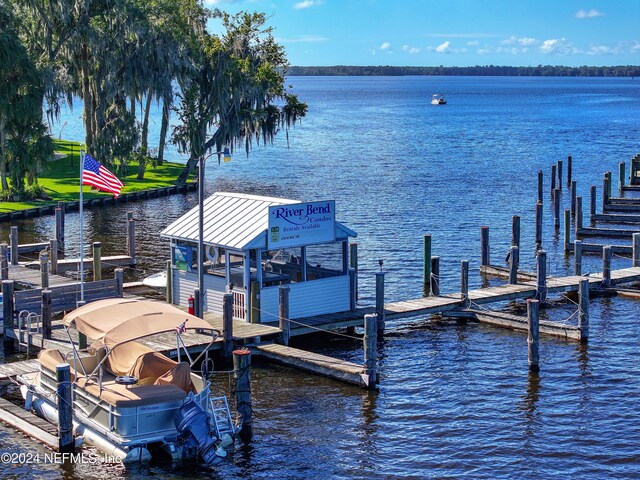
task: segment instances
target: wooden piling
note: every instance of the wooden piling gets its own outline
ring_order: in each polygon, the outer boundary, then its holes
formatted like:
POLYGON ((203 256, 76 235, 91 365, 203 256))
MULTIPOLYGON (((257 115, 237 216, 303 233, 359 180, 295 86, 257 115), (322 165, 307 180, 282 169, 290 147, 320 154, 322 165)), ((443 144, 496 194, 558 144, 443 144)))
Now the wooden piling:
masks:
POLYGON ((607 183, 607 197, 610 198, 612 197, 612 172, 608 171, 606 173, 605 171, 605 176, 607 183))
POLYGON ((509 261, 509 284, 513 285, 517 284, 517 278, 519 262, 519 246, 511 246, 510 250, 509 261))
POLYGON ((251 371, 251 353, 249 349, 233 350, 234 376, 235 380, 236 408, 241 418, 241 429, 238 435, 244 443, 250 443, 252 436, 252 407, 250 377, 251 371))
POLYGON ((49 243, 50 265, 50 271, 53 275, 58 273, 57 267, 58 263, 58 254, 57 241, 54 239, 50 239, 49 243))
POLYGON ((490 266, 490 253, 489 230, 489 226, 481 226, 481 266, 490 266))
POLYGON ((582 275, 582 241, 578 240, 574 240, 574 275, 578 276, 582 275))
POLYGON ((632 236, 632 267, 640 267, 640 233, 634 233, 632 236))
POLYGON ((352 311, 356 310, 357 304, 357 277, 356 270, 352 268, 349 268, 349 282, 350 288, 349 286, 350 292, 350 310, 352 311))
POLYGON ((520 216, 514 215, 512 218, 512 241, 510 245, 520 247, 521 220, 520 216))
POLYGON ((556 188, 554 191, 554 201, 553 205, 554 209, 554 227, 558 230, 560 226, 560 209, 561 199, 560 194, 561 196, 560 190, 556 188))
POLYGON ((46 289, 42 291, 42 305, 41 309, 42 315, 42 331, 43 339, 51 339, 52 331, 52 312, 51 308, 52 300, 52 293, 50 289, 46 289))
POLYGON ((281 343, 286 346, 289 344, 290 334, 289 307, 289 299, 290 287, 282 284, 279 288, 279 327, 282 332, 281 335, 281 343))
POLYGON ((469 298, 469 260, 461 260, 461 292, 462 308, 468 308, 470 303, 469 298))
POLYGON ((94 281, 98 281, 102 279, 101 255, 101 242, 93 242, 92 248, 93 254, 93 277, 94 281))
POLYGON ((356 304, 358 299, 358 243, 353 242, 349 244, 349 267, 354 270, 355 280, 354 290, 353 294, 356 304))
POLYGON ((578 327, 580 331, 580 341, 585 344, 588 340, 589 334, 589 283, 588 279, 582 279, 579 284, 579 304, 578 327))
POLYGON ((384 334, 385 326, 385 312, 384 308, 385 282, 385 272, 376 272, 376 294, 375 299, 376 303, 377 325, 377 333, 380 337, 384 334))
POLYGON ((572 157, 570 154, 567 159, 567 184, 569 187, 572 183, 572 157))
POLYGON ((562 191, 562 187, 563 181, 562 183, 563 173, 563 161, 559 160, 557 165, 558 165, 557 171, 558 177, 558 189, 562 191))
POLYGON ((571 190, 571 215, 575 215, 576 210, 577 190, 577 183, 576 181, 572 181, 570 186, 571 190))
POLYGON ((528 336, 527 342, 528 344, 528 360, 529 370, 535 372, 539 371, 539 301, 534 299, 527 299, 527 306, 528 336))
POLYGON ((429 234, 424 234, 423 239, 423 296, 429 296, 431 293, 431 264, 432 242, 432 236, 429 234))
POLYGON ((551 170, 551 182, 550 189, 551 195, 553 195, 556 188, 556 178, 557 172, 556 174, 557 167, 556 165, 552 165, 551 170))
POLYGON ((225 293, 223 296, 223 339, 222 356, 225 363, 229 365, 232 361, 233 343, 233 293, 225 293))
POLYGON ((373 390, 378 380, 377 375, 377 314, 366 314, 364 317, 364 323, 365 333, 363 338, 364 348, 364 360, 365 374, 368 379, 368 387, 373 390))
POLYGON ((3 327, 4 331, 3 340, 5 359, 7 354, 14 352, 14 339, 7 333, 15 328, 14 317, 14 280, 2 280, 3 316, 3 327))
POLYGON ((440 256, 432 256, 431 261, 431 268, 432 272, 431 279, 431 291, 434 296, 440 296, 440 256))
POLYGON ((583 228, 583 211, 582 196, 577 196, 576 199, 575 220, 576 234, 577 236, 579 231, 583 228))
POLYGON ((569 209, 564 209, 564 249, 565 253, 569 252, 570 248, 571 236, 571 213, 569 209))
POLYGON ((595 224, 596 206, 596 194, 597 194, 596 190, 596 186, 592 185, 590 188, 590 224, 593 225, 595 224))
POLYGON ((547 291, 546 272, 546 252, 543 250, 539 250, 537 253, 537 280, 536 299, 542 303, 546 302, 547 291))
POLYGON ((605 213, 605 211, 609 202, 607 180, 606 175, 603 180, 602 199, 602 212, 605 213))
POLYGON ((171 260, 166 260, 166 297, 165 299, 168 304, 173 304, 173 293, 172 270, 172 264, 171 260))
POLYGON ((54 238, 59 239, 59 244, 58 244, 60 251, 64 250, 65 234, 65 226, 66 218, 65 220, 66 212, 66 201, 58 201, 57 205, 57 209, 60 209, 60 216, 59 225, 60 226, 56 225, 56 233, 59 229, 59 236, 54 238))
POLYGON ((62 209, 58 207, 54 209, 55 215, 55 227, 54 238, 57 243, 57 249, 62 251, 64 243, 64 213, 62 209))
POLYGON ((73 417, 72 394, 72 387, 70 371, 70 365, 66 363, 56 365, 56 380, 57 378, 56 400, 58 412, 58 436, 59 442, 58 449, 60 453, 73 453, 75 449, 75 443, 73 435, 73 417))
POLYGON ((623 190, 624 185, 625 187, 625 162, 620 162, 619 165, 619 192, 620 196, 622 196, 623 190))
POLYGON ((250 323, 259 324, 261 321, 261 313, 260 298, 259 291, 260 293, 259 283, 256 281, 252 281, 250 289, 250 323))
POLYGON ((135 228, 135 221, 132 217, 132 212, 128 212, 127 217, 127 255, 131 257, 134 261, 136 258, 136 251, 135 228))
POLYGON ((0 279, 4 281, 4 280, 8 280, 8 255, 9 249, 8 251, 8 246, 4 241, 0 246, 0 279))
POLYGON ((201 293, 199 288, 195 288, 193 296, 194 300, 194 315, 200 318, 202 318, 202 312, 201 310, 202 306, 201 297, 201 293))
POLYGON ((543 202, 543 171, 541 170, 539 171, 538 172, 538 202, 543 202))
POLYGON ((542 249, 542 236, 543 214, 543 203, 539 201, 536 205, 535 226, 535 234, 536 250, 542 249))
POLYGON ((611 246, 604 246, 603 249, 603 275, 602 286, 606 287, 610 286, 611 282, 611 263, 612 253, 611 246))
POLYGON ((39 258, 41 278, 41 284, 42 288, 49 288, 49 254, 45 251, 41 251, 39 254, 39 258))
POLYGON ((18 226, 10 226, 10 242, 11 264, 14 265, 19 265, 19 259, 18 248, 19 244, 18 231, 18 226))
POLYGON ((117 268, 115 269, 114 270, 114 277, 116 285, 116 292, 118 296, 119 297, 123 297, 124 279, 124 272, 122 268, 117 268))

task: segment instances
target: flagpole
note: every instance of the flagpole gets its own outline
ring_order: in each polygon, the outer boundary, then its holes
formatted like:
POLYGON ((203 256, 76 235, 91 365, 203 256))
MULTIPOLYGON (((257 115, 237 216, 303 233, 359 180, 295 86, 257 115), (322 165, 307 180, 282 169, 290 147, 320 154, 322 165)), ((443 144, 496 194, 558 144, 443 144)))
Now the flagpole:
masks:
POLYGON ((84 149, 80 148, 80 160, 79 164, 80 178, 80 194, 79 201, 80 229, 80 277, 81 293, 80 300, 84 303, 84 229, 83 206, 83 175, 84 157, 83 150, 84 149))

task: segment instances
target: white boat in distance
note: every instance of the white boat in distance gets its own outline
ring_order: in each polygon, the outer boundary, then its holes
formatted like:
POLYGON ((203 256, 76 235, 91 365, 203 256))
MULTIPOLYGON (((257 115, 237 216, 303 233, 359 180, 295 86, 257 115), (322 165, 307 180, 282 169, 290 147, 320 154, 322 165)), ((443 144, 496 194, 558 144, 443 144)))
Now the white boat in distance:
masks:
POLYGON ((443 95, 439 94, 434 94, 432 97, 431 104, 436 105, 443 105, 447 103, 443 95))

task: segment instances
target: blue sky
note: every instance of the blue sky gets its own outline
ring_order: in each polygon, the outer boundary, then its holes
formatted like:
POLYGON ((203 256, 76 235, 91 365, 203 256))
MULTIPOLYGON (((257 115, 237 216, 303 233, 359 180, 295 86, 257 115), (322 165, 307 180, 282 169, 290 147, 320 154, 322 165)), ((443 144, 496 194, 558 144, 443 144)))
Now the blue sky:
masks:
POLYGON ((461 66, 489 64, 523 66, 543 64, 560 65, 638 65, 640 61, 640 0, 536 0, 236 0, 205 0, 205 5, 232 13, 242 10, 265 12, 269 17, 269 25, 274 27, 276 37, 286 48, 291 65, 434 65, 461 66))

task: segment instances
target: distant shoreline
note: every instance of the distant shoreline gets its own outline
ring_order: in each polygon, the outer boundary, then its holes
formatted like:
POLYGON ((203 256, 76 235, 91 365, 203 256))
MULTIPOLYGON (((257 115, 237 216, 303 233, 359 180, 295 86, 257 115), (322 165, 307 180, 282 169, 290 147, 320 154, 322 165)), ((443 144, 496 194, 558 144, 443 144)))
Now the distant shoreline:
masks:
POLYGON ((567 77, 640 77, 640 66, 603 66, 599 67, 587 66, 576 67, 541 65, 533 67, 487 66, 459 67, 446 67, 442 66, 428 67, 404 66, 348 66, 339 65, 335 66, 290 66, 287 71, 287 76, 423 76, 544 76, 567 77))

